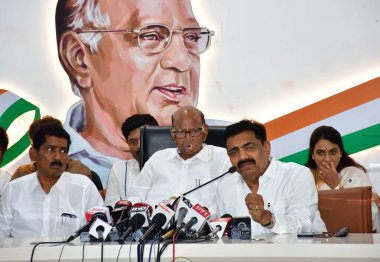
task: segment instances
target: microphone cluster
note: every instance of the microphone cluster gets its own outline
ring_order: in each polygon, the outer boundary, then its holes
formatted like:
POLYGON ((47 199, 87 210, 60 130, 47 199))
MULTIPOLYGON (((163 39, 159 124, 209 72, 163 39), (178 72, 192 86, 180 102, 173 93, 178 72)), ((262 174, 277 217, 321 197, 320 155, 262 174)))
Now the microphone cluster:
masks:
POLYGON ((133 204, 127 200, 121 200, 116 203, 114 208, 110 207, 94 207, 86 212, 86 223, 67 239, 67 243, 80 236, 82 241, 116 241, 122 244, 129 238, 142 244, 151 239, 158 241, 163 241, 173 236, 173 239, 186 239, 190 240, 203 239, 207 240, 216 237, 221 237, 224 235, 230 235, 232 218, 229 214, 209 221, 211 214, 207 208, 197 203, 193 204, 189 199, 185 198, 186 195, 220 178, 228 173, 235 173, 235 168, 231 167, 228 171, 216 178, 183 194, 173 202, 167 201, 159 203, 153 211, 152 207, 145 203, 137 203, 133 204))
POLYGON ((211 214, 206 207, 201 206, 199 203, 193 204, 182 195, 178 203, 163 202, 159 203, 153 212, 152 207, 145 203, 139 203, 133 204, 126 200, 121 200, 116 203, 115 208, 107 207, 94 207, 86 212, 86 217, 87 223, 81 227, 65 241, 69 242, 80 236, 81 242, 96 241, 116 241, 122 244, 128 239, 135 240, 142 244, 151 239, 162 241, 171 237, 175 234, 177 239, 196 239, 200 238, 207 239, 223 236, 226 230, 231 223, 231 217, 217 218, 209 221, 211 214))

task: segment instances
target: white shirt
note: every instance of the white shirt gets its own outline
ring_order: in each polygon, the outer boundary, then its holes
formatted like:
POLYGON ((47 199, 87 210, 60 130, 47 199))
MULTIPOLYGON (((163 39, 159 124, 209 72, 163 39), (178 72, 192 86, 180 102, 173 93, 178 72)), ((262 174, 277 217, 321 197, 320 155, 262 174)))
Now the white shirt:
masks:
MULTIPOLYGON (((106 187, 108 176, 113 164, 124 159, 120 159, 115 157, 108 156, 98 151, 92 147, 90 143, 86 142, 88 141, 82 137, 80 133, 84 128, 86 121, 86 117, 84 105, 82 101, 79 101, 71 106, 67 113, 66 119, 64 125, 65 130, 69 133, 72 142, 69 150, 69 154, 70 158, 77 159, 90 168, 90 169, 98 174, 101 180, 104 187, 106 187)), ((214 125, 225 126, 230 124, 230 122, 221 120, 206 119, 206 123, 209 125, 214 125)))
POLYGON ((0 199, 2 194, 2 193, 5 188, 8 184, 11 178, 11 174, 8 172, 1 169, 0 170, 0 199))
MULTIPOLYGON (((374 187, 373 187, 369 177, 367 173, 366 173, 361 169, 353 166, 349 166, 341 170, 339 173, 340 182, 343 186, 345 188, 361 187, 372 186, 372 190, 375 191, 374 187)), ((377 203, 372 202, 372 206, 371 210, 372 214, 372 220, 373 230, 377 230, 377 228, 379 220, 378 215, 378 208, 376 204, 377 203)), ((331 189, 326 183, 322 183, 324 184, 321 184, 318 190, 331 190, 331 189)))
POLYGON ((122 199, 127 199, 132 188, 135 184, 138 174, 139 176, 140 169, 138 161, 133 159, 126 161, 120 161, 115 163, 112 167, 109 174, 108 179, 106 194, 105 201, 105 205, 109 205, 113 207, 115 206, 116 202, 122 199))
MULTIPOLYGON (((134 203, 139 201, 148 203, 152 206, 164 200, 168 200, 172 197, 177 197, 186 192, 226 172, 232 166, 224 148, 208 145, 204 145, 203 149, 197 154, 191 158, 186 160, 182 159, 178 153, 177 148, 170 148, 155 152, 146 163, 138 176, 134 190, 132 190, 129 200, 134 203)), ((215 194, 217 186, 220 180, 217 180, 185 196, 194 204, 198 203, 205 206, 210 210, 216 210, 215 194)))
MULTIPOLYGON (((317 192, 312 175, 308 168, 302 166, 294 163, 285 163, 272 159, 266 171, 259 179, 259 187, 257 193, 263 197, 264 203, 264 208, 272 212, 275 216, 276 222, 273 228, 269 229, 256 222, 251 219, 252 234, 269 233, 289 233, 312 232, 312 222, 316 214, 318 201, 318 197, 317 192)), ((234 217, 239 216, 247 216, 251 217, 245 202, 245 198, 251 191, 243 179, 241 175, 236 172, 231 176, 222 181, 219 185, 217 191, 217 200, 219 215, 228 213, 234 217)))
POLYGON ((15 180, 11 181, 4 191, 1 201, 0 208, 0 237, 55 237, 68 236, 85 223, 85 212, 95 206, 102 206, 103 202, 99 193, 92 181, 86 176, 64 172, 47 195, 43 190, 35 173, 21 177, 15 180), (76 218, 61 218, 63 213, 71 214, 76 216, 76 218))

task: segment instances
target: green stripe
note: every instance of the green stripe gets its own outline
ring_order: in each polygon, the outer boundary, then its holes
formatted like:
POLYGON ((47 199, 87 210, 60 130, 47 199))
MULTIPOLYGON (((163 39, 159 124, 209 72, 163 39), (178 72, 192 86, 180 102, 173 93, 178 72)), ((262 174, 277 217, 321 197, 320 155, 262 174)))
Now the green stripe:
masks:
MULTIPOLYGON (((376 124, 367 128, 349 134, 342 137, 345 149, 348 154, 352 154, 380 145, 380 124, 376 124)), ((308 159, 308 149, 306 149, 291 155, 279 159, 284 162, 294 162, 303 165, 305 165, 308 159)))
MULTIPOLYGON (((41 114, 40 113, 40 109, 34 105, 27 101, 21 98, 9 107, 0 118, 0 125, 6 129, 20 116, 25 113, 31 111, 35 111, 34 121, 40 118, 41 114)), ((13 160, 17 157, 29 147, 30 141, 28 137, 28 133, 26 132, 19 141, 18 141, 7 150, 3 156, 3 160, 0 167, 4 166, 13 160)))

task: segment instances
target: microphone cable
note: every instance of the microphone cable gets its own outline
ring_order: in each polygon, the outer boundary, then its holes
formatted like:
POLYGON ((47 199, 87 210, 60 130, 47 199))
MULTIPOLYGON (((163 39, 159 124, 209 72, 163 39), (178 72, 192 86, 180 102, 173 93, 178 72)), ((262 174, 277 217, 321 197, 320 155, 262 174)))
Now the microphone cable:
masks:
POLYGON ((120 245, 117 256, 116 261, 117 262, 118 262, 118 261, 122 247, 124 243, 120 244, 120 245))
POLYGON ((66 241, 52 241, 48 242, 37 242, 34 246, 32 250, 30 261, 31 262, 33 262, 34 253, 37 246, 38 246, 42 244, 65 244, 68 242, 66 241))
POLYGON ((151 261, 152 252, 154 244, 158 239, 159 241, 159 237, 158 237, 154 239, 153 239, 150 247, 149 256, 148 262, 152 262, 151 261))
POLYGON ((62 246, 61 251, 59 257, 58 262, 60 262, 64 247, 70 242, 67 242, 62 246))
POLYGON ((85 246, 86 242, 83 242, 82 253, 82 262, 84 262, 84 256, 85 246))

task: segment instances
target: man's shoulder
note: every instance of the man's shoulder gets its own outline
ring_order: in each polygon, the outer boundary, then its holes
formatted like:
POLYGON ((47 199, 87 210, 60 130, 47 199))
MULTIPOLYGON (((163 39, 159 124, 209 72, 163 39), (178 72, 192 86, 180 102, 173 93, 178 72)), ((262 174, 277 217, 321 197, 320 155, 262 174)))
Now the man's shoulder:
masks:
POLYGON ((148 161, 158 161, 169 158, 174 157, 177 153, 177 148, 164 148, 166 149, 159 150, 152 154, 148 161))
POLYGON ((88 185, 94 183, 86 176, 81 174, 73 173, 71 173, 66 171, 62 173, 63 178, 64 176, 65 182, 65 183, 69 184, 73 184, 82 185, 83 187, 88 186, 88 185))
POLYGON ((234 187, 237 185, 242 183, 241 175, 237 172, 235 172, 231 174, 227 174, 227 175, 223 177, 218 186, 218 188, 222 189, 227 187, 228 188, 234 187))
POLYGON ((310 173, 310 169, 302 165, 292 162, 283 162, 276 160, 275 160, 278 167, 280 169, 286 172, 286 171, 293 174, 294 173, 298 173, 303 172, 310 173))
POLYGON ((35 162, 32 162, 27 164, 19 166, 15 171, 12 177, 12 179, 20 178, 21 177, 32 173, 36 171, 36 167, 34 163, 35 162))

